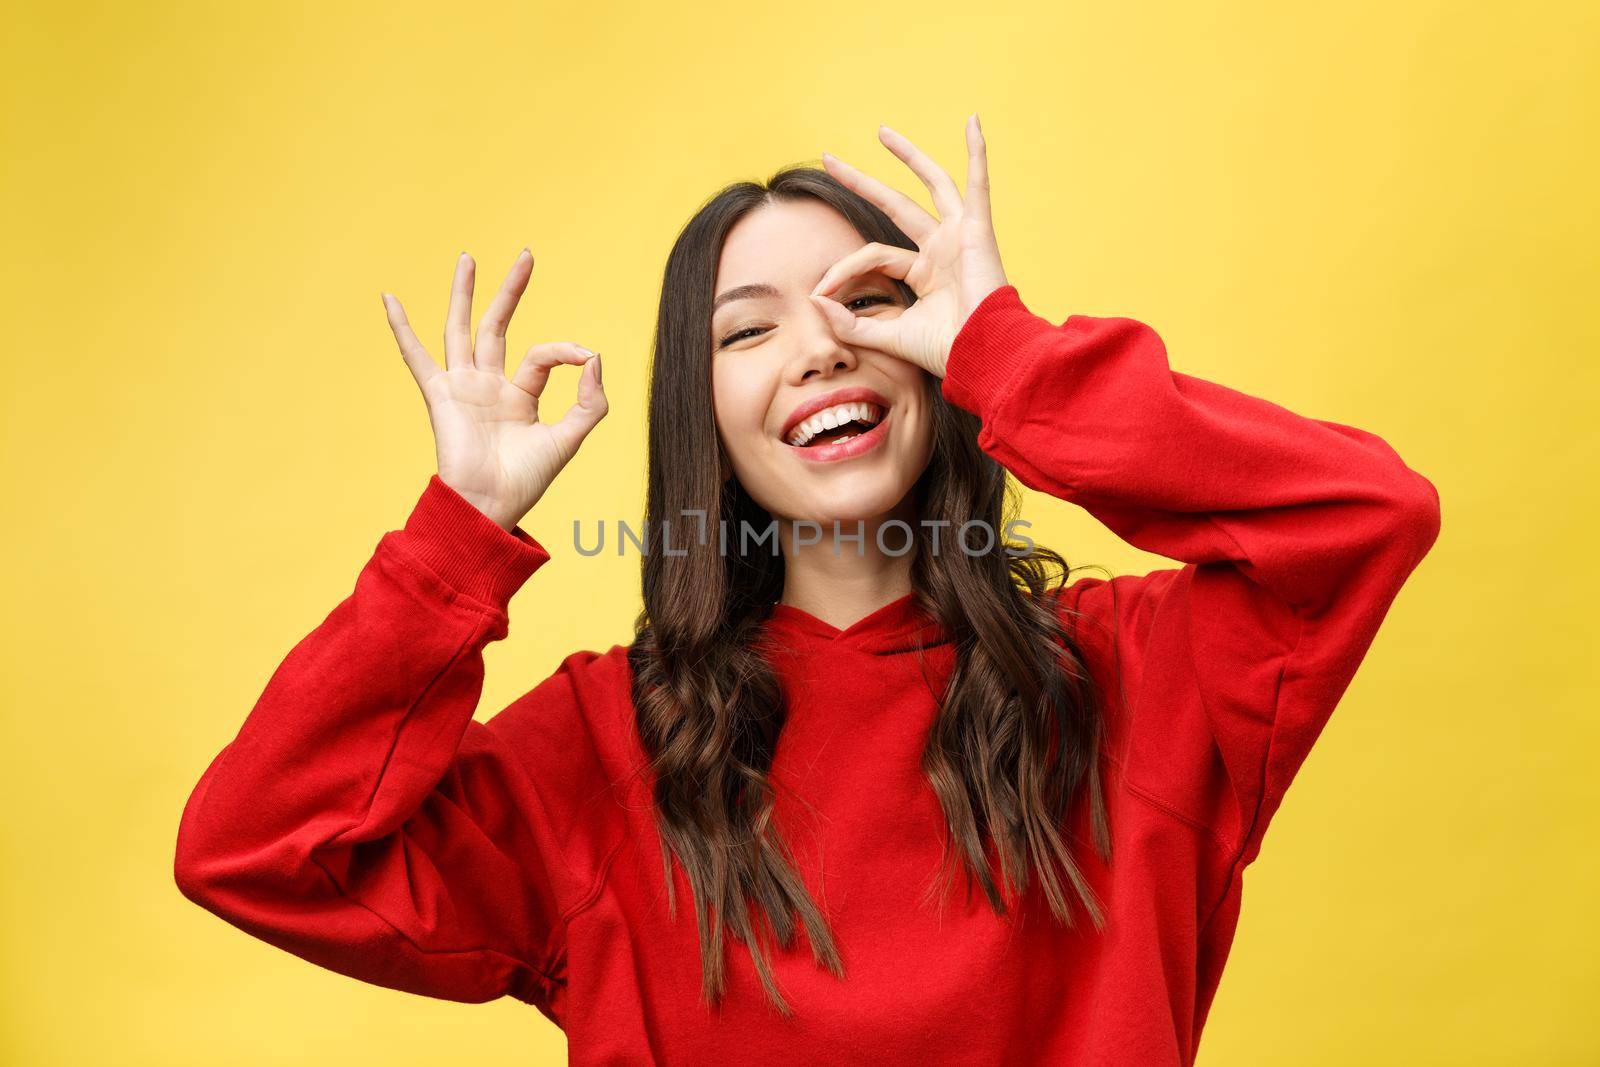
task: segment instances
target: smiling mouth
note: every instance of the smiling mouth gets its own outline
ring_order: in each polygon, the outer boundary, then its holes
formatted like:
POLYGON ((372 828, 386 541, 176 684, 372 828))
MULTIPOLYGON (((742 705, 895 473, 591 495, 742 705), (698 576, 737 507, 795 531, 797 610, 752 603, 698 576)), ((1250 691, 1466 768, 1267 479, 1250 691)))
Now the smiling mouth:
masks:
POLYGON ((811 448, 843 443, 867 433, 883 421, 887 409, 879 405, 863 401, 837 404, 818 412, 803 420, 791 430, 785 439, 786 443, 797 448, 811 448))

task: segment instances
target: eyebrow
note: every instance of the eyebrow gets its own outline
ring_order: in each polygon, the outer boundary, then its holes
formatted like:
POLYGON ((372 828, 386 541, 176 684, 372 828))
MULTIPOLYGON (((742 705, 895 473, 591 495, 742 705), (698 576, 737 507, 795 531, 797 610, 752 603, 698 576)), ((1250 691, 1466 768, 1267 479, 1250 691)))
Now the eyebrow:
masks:
POLYGON ((728 290, 715 297, 712 307, 713 313, 725 304, 741 299, 760 298, 777 298, 781 296, 780 292, 772 285, 764 283, 756 283, 736 287, 728 290))

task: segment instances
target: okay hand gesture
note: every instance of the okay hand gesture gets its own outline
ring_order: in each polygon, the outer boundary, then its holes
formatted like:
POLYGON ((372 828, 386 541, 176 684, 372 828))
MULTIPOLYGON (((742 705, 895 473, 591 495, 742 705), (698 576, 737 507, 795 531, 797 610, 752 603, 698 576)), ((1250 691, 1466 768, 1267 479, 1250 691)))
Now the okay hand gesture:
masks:
POLYGON ((929 190, 939 216, 935 218, 909 197, 826 153, 822 158, 827 171, 846 186, 883 210, 917 245, 916 251, 872 242, 836 262, 824 275, 811 294, 842 341, 870 347, 916 364, 942 378, 951 344, 969 315, 989 292, 1008 284, 992 229, 986 147, 976 113, 965 126, 968 161, 965 194, 946 173, 908 139, 885 126, 878 131, 881 142, 913 171, 929 190), (896 317, 855 316, 828 296, 853 278, 875 269, 907 283, 919 298, 911 307, 896 317))
POLYGON ((542 495, 609 408, 601 383, 600 355, 571 342, 534 344, 510 379, 505 376, 506 328, 531 276, 533 257, 525 248, 485 312, 474 340, 470 323, 475 263, 463 252, 455 268, 444 337, 445 368, 441 370, 416 337, 397 298, 383 294, 388 319, 405 362, 421 390, 434 432, 439 478, 503 528, 511 530, 542 495), (540 422, 539 401, 552 369, 560 363, 583 366, 576 403, 556 422, 540 422))

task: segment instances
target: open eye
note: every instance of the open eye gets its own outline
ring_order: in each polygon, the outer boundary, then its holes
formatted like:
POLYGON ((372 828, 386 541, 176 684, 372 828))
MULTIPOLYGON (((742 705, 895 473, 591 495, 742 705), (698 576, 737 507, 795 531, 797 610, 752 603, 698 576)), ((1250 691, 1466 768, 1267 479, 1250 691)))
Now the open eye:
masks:
MULTIPOLYGON (((858 312, 876 305, 898 305, 899 301, 892 295, 881 293, 866 293, 842 302, 847 309, 858 312)), ((753 326, 734 331, 717 340, 717 345, 719 349, 769 331, 769 327, 753 326)))
POLYGON ((897 302, 894 298, 886 294, 876 293, 870 293, 856 297, 846 302, 845 306, 851 310, 862 310, 866 307, 876 304, 893 304, 897 302))

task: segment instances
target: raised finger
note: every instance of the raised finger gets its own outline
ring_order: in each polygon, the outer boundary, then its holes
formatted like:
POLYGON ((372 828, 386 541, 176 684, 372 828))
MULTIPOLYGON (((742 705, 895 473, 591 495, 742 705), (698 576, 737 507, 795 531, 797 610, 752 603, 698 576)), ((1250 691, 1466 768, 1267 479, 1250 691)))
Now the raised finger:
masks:
POLYGON ((446 369, 472 369, 472 345, 470 321, 475 269, 475 263, 467 253, 463 252, 456 262, 446 319, 444 336, 446 369))
POLYGON ((517 258, 501 286, 491 301, 480 322, 473 350, 473 363, 479 370, 504 374, 506 344, 505 339, 509 321, 528 284, 533 264, 532 253, 525 247, 517 258))
POLYGON ((885 212, 900 229, 919 244, 937 229, 938 221, 913 199, 881 182, 855 167, 825 152, 822 157, 826 170, 844 185, 885 212))
POLYGON ((985 141, 977 115, 975 112, 968 120, 966 131, 968 154, 967 188, 965 201, 967 214, 987 224, 991 223, 990 190, 985 141))
POLYGON ((871 271, 880 271, 891 278, 905 279, 918 254, 911 250, 874 241, 844 256, 829 267, 812 291, 813 295, 828 295, 845 283, 871 271))
POLYGON ((572 342, 547 342, 532 346, 527 352, 512 379, 512 384, 528 393, 537 400, 548 382, 550 371, 559 364, 581 365, 596 355, 593 351, 572 342))
POLYGON ((941 218, 957 213, 961 207, 961 196, 955 184, 948 174, 912 143, 908 138, 886 126, 879 126, 879 138, 891 152, 908 165, 929 190, 941 218))
POLYGON ((389 325, 395 337, 404 361, 420 388, 433 376, 440 373, 440 369, 422 345, 412 329, 399 301, 392 294, 384 293, 383 300, 389 325))

